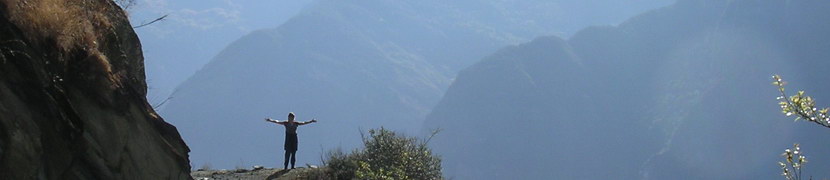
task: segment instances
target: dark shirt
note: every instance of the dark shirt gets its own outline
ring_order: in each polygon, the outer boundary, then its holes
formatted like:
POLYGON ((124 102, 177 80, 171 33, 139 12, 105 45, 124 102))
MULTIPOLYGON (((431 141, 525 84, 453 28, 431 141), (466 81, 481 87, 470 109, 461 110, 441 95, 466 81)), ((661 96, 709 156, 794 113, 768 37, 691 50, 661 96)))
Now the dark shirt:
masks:
POLYGON ((299 123, 297 122, 287 122, 283 124, 285 126, 286 130, 286 134, 297 134, 297 128, 299 125, 299 123))

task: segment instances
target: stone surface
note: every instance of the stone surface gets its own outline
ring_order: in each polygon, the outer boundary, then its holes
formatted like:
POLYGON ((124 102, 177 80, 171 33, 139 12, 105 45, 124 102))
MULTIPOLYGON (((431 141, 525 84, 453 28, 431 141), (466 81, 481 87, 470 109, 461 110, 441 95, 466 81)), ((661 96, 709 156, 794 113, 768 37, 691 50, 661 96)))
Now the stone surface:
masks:
POLYGON ((191 175, 194 179, 201 180, 261 180, 266 179, 266 180, 311 179, 315 179, 307 177, 308 173, 315 170, 317 166, 311 165, 315 167, 315 168, 304 168, 302 167, 294 169, 286 170, 285 169, 269 168, 260 167, 259 169, 256 168, 252 170, 244 169, 237 169, 232 171, 226 170, 198 170, 191 173, 191 175))

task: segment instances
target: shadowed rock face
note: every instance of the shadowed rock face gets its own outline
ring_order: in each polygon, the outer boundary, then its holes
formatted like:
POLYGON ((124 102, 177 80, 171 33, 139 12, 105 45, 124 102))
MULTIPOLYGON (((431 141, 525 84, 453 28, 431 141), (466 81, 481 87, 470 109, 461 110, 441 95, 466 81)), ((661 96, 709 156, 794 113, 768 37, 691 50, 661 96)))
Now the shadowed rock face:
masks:
POLYGON ((188 148, 182 140, 175 127, 164 122, 145 100, 146 90, 142 51, 140 43, 122 10, 110 1, 72 1, 48 0, 23 2, 11 0, 0 0, 0 179, 190 179, 189 172, 188 148), (56 15, 47 17, 40 14, 46 12, 56 15), (33 6, 41 10, 32 10, 33 6))

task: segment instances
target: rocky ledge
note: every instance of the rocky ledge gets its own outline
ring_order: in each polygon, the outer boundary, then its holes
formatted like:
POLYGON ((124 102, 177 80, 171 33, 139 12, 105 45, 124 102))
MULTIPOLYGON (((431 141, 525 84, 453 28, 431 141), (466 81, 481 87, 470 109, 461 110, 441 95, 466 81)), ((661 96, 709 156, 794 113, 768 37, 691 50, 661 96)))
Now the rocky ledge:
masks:
POLYGON ((221 170, 205 170, 201 169, 190 173, 192 177, 197 180, 274 180, 281 180, 304 179, 309 179, 309 177, 305 177, 312 171, 317 170, 318 166, 308 165, 305 167, 301 167, 293 169, 289 169, 265 168, 261 166, 255 166, 251 169, 221 170))

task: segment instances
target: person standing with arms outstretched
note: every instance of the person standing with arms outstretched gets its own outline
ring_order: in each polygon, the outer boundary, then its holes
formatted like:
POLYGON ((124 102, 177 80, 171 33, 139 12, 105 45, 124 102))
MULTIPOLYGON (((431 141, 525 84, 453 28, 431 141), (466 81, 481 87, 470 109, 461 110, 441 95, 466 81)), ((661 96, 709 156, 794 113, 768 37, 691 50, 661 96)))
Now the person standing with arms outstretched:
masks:
POLYGON ((290 157, 291 169, 294 169, 295 164, 296 160, 296 152, 298 148, 298 144, 297 131, 298 126, 304 125, 312 123, 317 122, 315 118, 309 121, 303 122, 298 122, 294 121, 295 117, 294 113, 292 112, 288 114, 288 121, 280 121, 268 118, 264 119, 268 122, 279 124, 285 126, 286 132, 284 147, 285 152, 284 169, 288 169, 289 159, 290 157))

